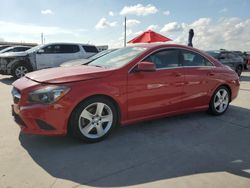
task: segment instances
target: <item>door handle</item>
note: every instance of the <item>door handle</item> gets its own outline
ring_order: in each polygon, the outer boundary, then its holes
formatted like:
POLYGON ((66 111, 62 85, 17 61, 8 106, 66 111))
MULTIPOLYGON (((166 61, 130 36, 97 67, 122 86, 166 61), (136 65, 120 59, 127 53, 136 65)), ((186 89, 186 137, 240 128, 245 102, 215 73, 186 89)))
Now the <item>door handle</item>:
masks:
POLYGON ((208 75, 209 76, 213 76, 216 75, 212 72, 209 72, 208 75))
POLYGON ((182 73, 178 72, 174 72, 173 74, 177 77, 181 77, 182 75, 182 73))

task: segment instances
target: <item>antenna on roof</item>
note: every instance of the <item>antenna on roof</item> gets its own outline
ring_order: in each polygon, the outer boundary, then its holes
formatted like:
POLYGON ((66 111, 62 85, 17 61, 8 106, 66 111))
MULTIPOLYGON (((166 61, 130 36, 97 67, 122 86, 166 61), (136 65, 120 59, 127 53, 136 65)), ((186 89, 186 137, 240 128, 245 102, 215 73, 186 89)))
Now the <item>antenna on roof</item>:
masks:
POLYGON ((41 44, 44 44, 44 37, 42 32, 41 35, 41 44))
POLYGON ((188 47, 189 46, 193 47, 192 41, 194 36, 194 31, 195 30, 191 29, 189 31, 188 43, 188 47))

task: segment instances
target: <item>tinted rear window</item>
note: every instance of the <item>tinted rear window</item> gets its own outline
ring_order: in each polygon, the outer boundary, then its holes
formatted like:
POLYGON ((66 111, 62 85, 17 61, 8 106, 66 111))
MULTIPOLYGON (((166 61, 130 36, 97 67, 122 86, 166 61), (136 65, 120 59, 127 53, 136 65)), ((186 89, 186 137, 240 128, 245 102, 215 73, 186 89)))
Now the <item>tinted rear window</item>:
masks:
POLYGON ((80 51, 79 46, 77 45, 70 45, 64 44, 62 45, 50 45, 44 48, 44 53, 75 53, 80 51))
POLYGON ((82 46, 85 51, 85 52, 92 53, 98 53, 98 51, 96 47, 94 46, 82 46))
POLYGON ((75 45, 60 45, 60 51, 59 49, 60 52, 58 53, 74 53, 79 52, 79 46, 75 45))

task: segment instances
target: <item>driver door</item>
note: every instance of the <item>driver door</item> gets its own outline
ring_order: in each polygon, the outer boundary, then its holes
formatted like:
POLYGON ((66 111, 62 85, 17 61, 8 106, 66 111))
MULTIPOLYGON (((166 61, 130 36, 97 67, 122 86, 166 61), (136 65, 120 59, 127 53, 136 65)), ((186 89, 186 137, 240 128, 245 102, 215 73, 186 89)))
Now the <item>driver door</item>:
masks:
POLYGON ((139 119, 145 117, 147 117, 164 114, 176 111, 183 107, 181 105, 183 93, 184 77, 184 71, 181 65, 179 59, 179 53, 180 53, 178 49, 166 49, 155 52, 142 61, 153 62, 156 66, 156 72, 141 72, 131 71, 128 76, 128 119, 139 119))
POLYGON ((36 54, 36 60, 37 70, 40 70, 41 69, 54 67, 54 63, 57 53, 56 48, 55 50, 56 45, 49 45, 39 50, 36 54))

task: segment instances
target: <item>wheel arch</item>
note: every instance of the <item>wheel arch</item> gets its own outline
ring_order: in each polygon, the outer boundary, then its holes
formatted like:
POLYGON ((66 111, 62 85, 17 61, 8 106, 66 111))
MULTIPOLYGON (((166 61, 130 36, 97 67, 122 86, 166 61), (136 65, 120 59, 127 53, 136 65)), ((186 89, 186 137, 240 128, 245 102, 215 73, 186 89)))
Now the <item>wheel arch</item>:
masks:
POLYGON ((67 132, 71 131, 70 130, 69 128, 70 124, 70 121, 73 114, 79 105, 85 101, 90 99, 93 98, 98 98, 98 97, 107 99, 113 103, 117 110, 118 119, 118 123, 120 123, 121 119, 121 108, 118 102, 112 97, 108 95, 104 94, 93 94, 95 95, 91 95, 85 98, 76 104, 73 108, 68 119, 67 126, 67 132))
POLYGON ((13 62, 11 66, 11 73, 13 73, 13 70, 15 66, 20 65, 26 65, 31 69, 29 70, 33 71, 33 67, 31 63, 29 61, 23 60, 18 60, 14 62, 13 62))
POLYGON ((229 90, 230 98, 230 103, 232 100, 232 92, 231 87, 227 84, 225 83, 220 85, 216 88, 215 92, 219 87, 223 87, 223 86, 227 88, 229 90))

